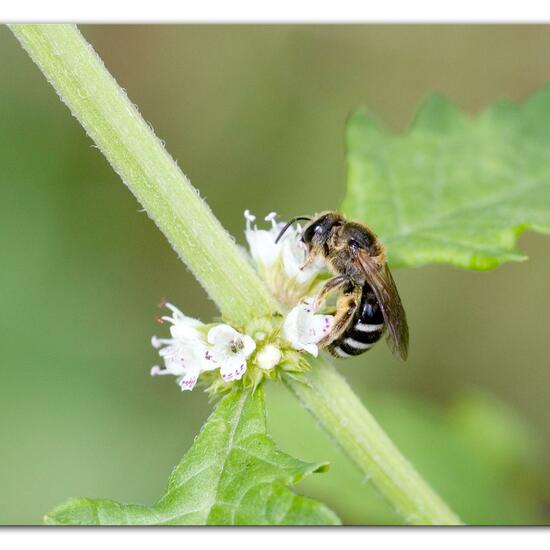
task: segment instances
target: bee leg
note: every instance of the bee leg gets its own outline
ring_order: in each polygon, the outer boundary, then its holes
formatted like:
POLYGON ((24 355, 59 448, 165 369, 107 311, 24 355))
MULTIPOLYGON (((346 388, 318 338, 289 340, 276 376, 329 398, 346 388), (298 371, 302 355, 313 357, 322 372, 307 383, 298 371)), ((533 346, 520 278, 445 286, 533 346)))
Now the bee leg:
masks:
POLYGON ((336 290, 348 281, 348 278, 344 276, 336 276, 328 281, 323 287, 320 292, 315 299, 314 305, 316 310, 327 295, 336 290))
POLYGON ((337 311, 330 330, 317 344, 318 346, 322 347, 326 346, 339 337, 346 329, 353 318, 360 304, 360 290, 359 293, 355 292, 351 294, 346 294, 340 297, 337 304, 337 311))

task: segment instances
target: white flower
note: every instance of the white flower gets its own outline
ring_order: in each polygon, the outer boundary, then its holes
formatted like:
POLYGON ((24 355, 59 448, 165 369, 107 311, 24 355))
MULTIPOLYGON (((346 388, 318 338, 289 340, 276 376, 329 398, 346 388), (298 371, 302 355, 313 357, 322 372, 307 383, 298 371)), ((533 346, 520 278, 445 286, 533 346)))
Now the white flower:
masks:
POLYGON ((211 350, 212 360, 218 364, 222 376, 225 381, 239 380, 243 375, 246 370, 247 359, 256 348, 256 343, 250 336, 241 334, 230 326, 221 324, 214 327, 208 332, 208 342, 212 345, 211 350))
POLYGON ((327 315, 316 314, 314 298, 307 298, 294 307, 287 316, 283 325, 283 336, 295 349, 306 351, 316 357, 318 354, 318 349, 317 342, 330 330, 333 320, 333 316, 327 315))
POLYGON ((255 361, 256 365, 260 368, 264 370, 270 370, 280 362, 282 355, 280 349, 276 346, 272 344, 268 344, 259 351, 256 356, 255 361))
POLYGON ((272 223, 269 230, 259 229, 251 224, 257 219, 247 209, 244 213, 246 220, 245 235, 250 248, 250 252, 262 276, 275 296, 286 305, 293 305, 308 292, 316 277, 322 270, 324 266, 322 261, 318 261, 302 269, 306 258, 306 250, 300 240, 301 228, 299 224, 289 228, 278 243, 274 243, 285 224, 276 222, 276 213, 272 212, 264 220, 272 223))
POLYGON ((211 328, 205 338, 206 329, 204 324, 198 320, 185 316, 181 311, 171 304, 165 304, 172 312, 172 316, 163 316, 162 319, 171 323, 170 331, 171 338, 162 339, 155 336, 152 339, 152 345, 159 350, 159 355, 164 359, 165 369, 155 365, 151 370, 151 375, 175 375, 182 390, 192 390, 202 372, 218 369, 225 381, 239 380, 245 372, 247 359, 255 349, 256 343, 251 337, 240 333, 228 325, 220 324, 211 328))
POLYGON ((159 355, 164 359, 165 369, 158 366, 151 367, 151 376, 166 375, 178 376, 177 381, 182 390, 192 390, 196 383, 201 372, 214 369, 218 367, 211 358, 202 333, 199 329, 205 326, 200 321, 184 315, 181 311, 171 304, 167 303, 166 307, 172 311, 172 316, 163 316, 162 319, 171 323, 170 330, 171 338, 160 338, 153 336, 151 342, 154 347, 159 350, 159 355))

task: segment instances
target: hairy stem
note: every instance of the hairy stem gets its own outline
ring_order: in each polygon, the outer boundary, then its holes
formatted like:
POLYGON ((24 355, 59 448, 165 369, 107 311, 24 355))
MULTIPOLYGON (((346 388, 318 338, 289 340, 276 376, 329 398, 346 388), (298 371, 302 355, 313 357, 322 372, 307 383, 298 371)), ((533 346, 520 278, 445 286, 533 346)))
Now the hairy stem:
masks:
MULTIPOLYGON (((237 326, 242 326, 250 319, 271 314, 278 306, 252 268, 186 177, 181 171, 121 88, 116 83, 92 48, 73 25, 12 25, 11 29, 54 88, 105 156, 218 306, 225 319, 237 326)), ((339 374, 323 360, 317 360, 307 378, 301 381, 286 379, 287 385, 364 472, 410 523, 439 524, 454 524, 459 520, 434 493, 401 455, 339 374)))
POLYGON ((224 318, 238 326, 243 326, 250 317, 269 315, 277 306, 259 278, 193 186, 164 148, 160 141, 132 103, 107 70, 99 57, 74 25, 12 25, 11 29, 59 95, 123 180, 164 234, 175 250, 219 307, 224 318))
POLYGON ((457 525, 461 523, 459 519, 444 502, 419 475, 414 468, 402 455, 335 368, 322 357, 312 361, 312 369, 303 377, 298 378, 290 376, 285 377, 285 383, 303 405, 315 417, 334 440, 402 516, 406 523, 416 525, 457 525))

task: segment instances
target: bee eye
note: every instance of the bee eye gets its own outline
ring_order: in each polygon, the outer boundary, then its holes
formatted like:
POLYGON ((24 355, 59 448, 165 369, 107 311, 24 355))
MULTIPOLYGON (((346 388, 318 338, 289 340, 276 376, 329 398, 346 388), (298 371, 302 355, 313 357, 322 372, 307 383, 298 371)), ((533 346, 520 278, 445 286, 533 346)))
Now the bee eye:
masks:
POLYGON ((313 238, 314 234, 316 234, 317 230, 317 226, 309 226, 304 232, 302 236, 302 240, 305 242, 311 242, 313 238))

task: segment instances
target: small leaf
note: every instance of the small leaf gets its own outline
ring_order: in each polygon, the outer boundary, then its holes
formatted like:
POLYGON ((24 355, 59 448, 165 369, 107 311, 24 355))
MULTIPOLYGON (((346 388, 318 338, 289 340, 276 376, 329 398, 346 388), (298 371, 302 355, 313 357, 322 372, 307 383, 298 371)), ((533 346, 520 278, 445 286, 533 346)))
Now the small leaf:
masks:
POLYGON ((357 112, 349 120, 347 130, 348 190, 341 209, 347 217, 367 223, 380 237, 387 246, 391 264, 396 267, 417 266, 433 263, 446 263, 465 268, 483 270, 492 268, 506 261, 519 261, 526 258, 515 249, 516 238, 525 228, 550 234, 550 89, 544 89, 519 106, 506 102, 495 104, 475 118, 469 118, 448 100, 440 96, 433 96, 419 112, 409 132, 401 136, 392 135, 380 127, 365 112, 357 112))
POLYGON ((294 493, 286 486, 296 483, 309 473, 324 471, 328 465, 307 463, 276 450, 273 441, 267 436, 263 386, 254 391, 233 391, 221 401, 204 426, 190 449, 172 473, 165 493, 154 506, 147 506, 120 504, 109 500, 71 499, 55 508, 45 518, 46 523, 70 525, 140 525, 161 524, 214 525, 300 525, 340 524, 338 517, 321 503, 294 493))

